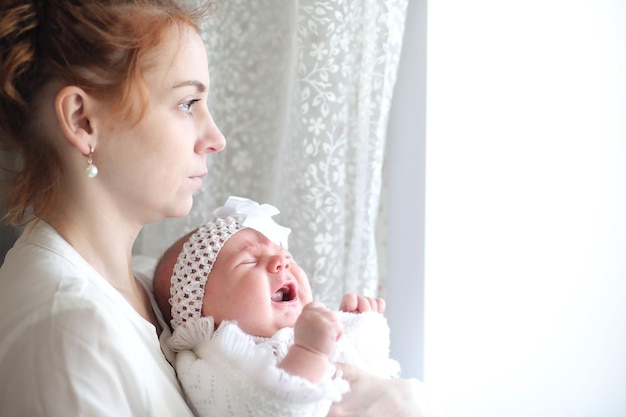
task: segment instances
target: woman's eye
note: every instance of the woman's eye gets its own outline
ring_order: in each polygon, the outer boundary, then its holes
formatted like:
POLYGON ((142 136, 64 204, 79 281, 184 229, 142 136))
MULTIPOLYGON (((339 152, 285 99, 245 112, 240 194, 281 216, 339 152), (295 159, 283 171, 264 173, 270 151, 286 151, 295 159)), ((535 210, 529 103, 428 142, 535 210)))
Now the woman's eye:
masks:
POLYGON ((200 99, 191 99, 193 100, 189 100, 179 105, 179 108, 183 111, 187 113, 191 113, 191 110, 195 103, 201 101, 200 99))

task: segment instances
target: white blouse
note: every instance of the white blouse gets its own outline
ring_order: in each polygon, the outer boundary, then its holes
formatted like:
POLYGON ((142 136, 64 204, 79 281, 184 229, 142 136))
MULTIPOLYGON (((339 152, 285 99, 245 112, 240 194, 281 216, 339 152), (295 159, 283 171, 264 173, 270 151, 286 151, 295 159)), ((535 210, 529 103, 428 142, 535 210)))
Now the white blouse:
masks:
MULTIPOLYGON (((134 417, 169 416, 184 417, 193 415, 185 401, 174 371, 164 356, 154 326, 142 318, 120 294, 97 272, 49 225, 42 221, 27 230, 8 253, 0 270, 0 415, 4 417, 17 416, 97 416, 134 417)), ((151 277, 138 277, 152 296, 151 277)), ((153 308, 164 326, 164 322, 152 297, 153 308)), ((167 329, 160 339, 169 337, 167 329)))

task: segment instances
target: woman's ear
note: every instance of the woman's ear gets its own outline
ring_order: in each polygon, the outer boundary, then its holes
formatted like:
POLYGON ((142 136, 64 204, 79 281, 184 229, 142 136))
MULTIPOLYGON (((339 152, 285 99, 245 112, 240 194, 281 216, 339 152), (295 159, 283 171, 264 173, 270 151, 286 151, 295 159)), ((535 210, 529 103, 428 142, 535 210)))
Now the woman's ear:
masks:
POLYGON ((89 114, 89 110, 92 98, 81 88, 74 86, 66 86, 57 93, 55 100, 55 113, 61 129, 63 133, 70 143, 78 149, 84 155, 89 155, 92 149, 96 148, 96 138, 91 120, 93 115, 89 114))

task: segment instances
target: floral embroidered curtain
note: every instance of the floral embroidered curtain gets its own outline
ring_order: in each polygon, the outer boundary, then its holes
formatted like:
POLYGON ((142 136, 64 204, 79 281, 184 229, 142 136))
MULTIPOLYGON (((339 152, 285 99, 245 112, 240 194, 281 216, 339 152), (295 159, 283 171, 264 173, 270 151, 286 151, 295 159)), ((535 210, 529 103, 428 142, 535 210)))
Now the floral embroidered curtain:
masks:
POLYGON ((173 219, 146 226, 135 248, 135 252, 156 257, 172 242, 185 232, 209 220, 212 208, 221 205, 229 195, 243 196, 278 207, 281 211, 276 220, 292 229, 289 246, 291 252, 308 274, 316 299, 334 307, 346 291, 374 296, 379 289, 379 268, 375 233, 380 206, 381 183, 388 116, 400 54, 407 0, 312 0, 290 1, 262 0, 220 0, 218 10, 201 28, 208 52, 211 80, 209 107, 227 140, 226 150, 208 158, 209 177, 196 198, 191 214, 183 219, 173 219))

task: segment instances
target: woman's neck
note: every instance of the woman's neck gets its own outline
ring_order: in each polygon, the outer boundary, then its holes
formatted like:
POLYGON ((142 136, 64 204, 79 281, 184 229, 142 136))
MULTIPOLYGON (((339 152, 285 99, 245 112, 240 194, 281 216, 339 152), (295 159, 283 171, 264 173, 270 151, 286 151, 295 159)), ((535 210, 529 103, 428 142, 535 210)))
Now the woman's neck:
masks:
POLYGON ((132 263, 132 248, 140 227, 133 228, 125 227, 121 221, 113 222, 110 218, 104 219, 97 219, 93 218, 85 219, 78 216, 71 217, 55 215, 42 219, 49 224, 103 277, 117 290, 142 317, 160 329, 148 295, 143 286, 134 278, 132 263))

